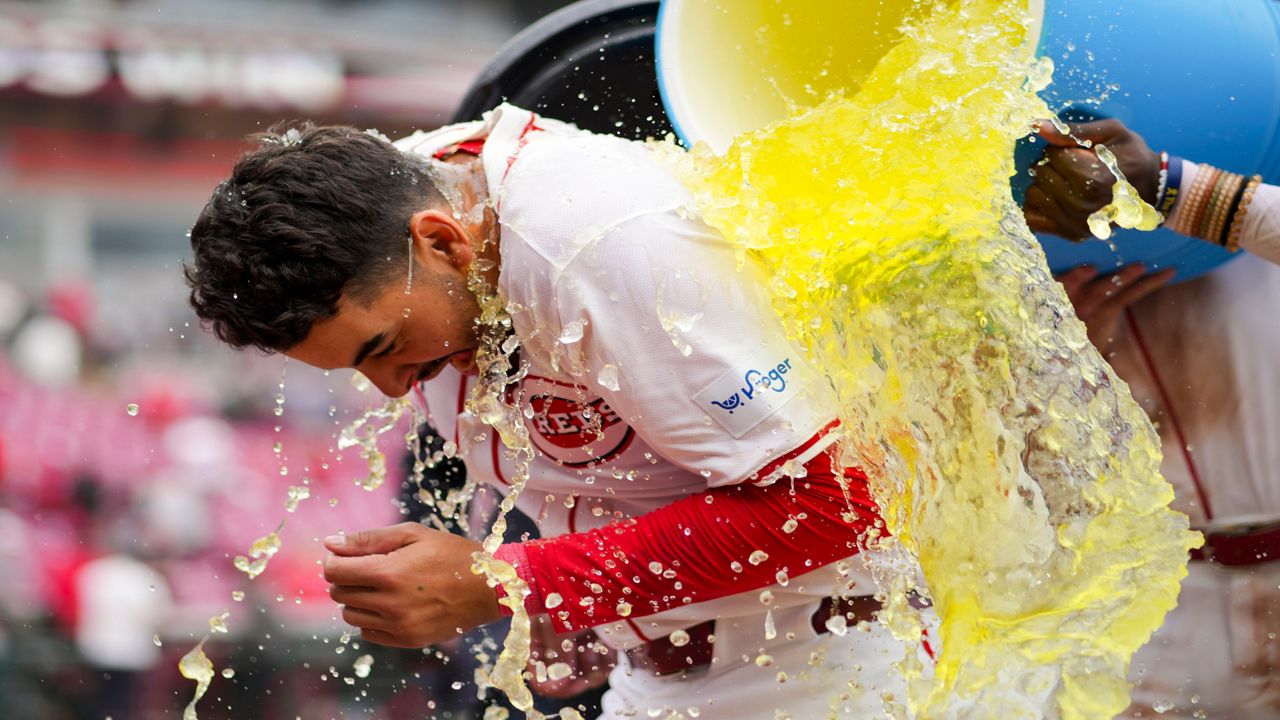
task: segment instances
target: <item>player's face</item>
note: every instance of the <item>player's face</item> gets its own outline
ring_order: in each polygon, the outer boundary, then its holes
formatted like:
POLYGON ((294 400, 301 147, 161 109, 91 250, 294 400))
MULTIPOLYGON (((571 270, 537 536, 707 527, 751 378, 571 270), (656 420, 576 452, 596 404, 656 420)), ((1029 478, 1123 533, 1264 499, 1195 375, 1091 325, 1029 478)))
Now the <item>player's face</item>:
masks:
POLYGON ((393 398, 405 395, 416 383, 434 378, 447 363, 467 372, 474 364, 474 352, 477 344, 474 329, 479 310, 473 294, 467 287, 465 274, 452 266, 420 266, 416 267, 410 293, 406 281, 392 281, 373 303, 367 305, 342 296, 335 316, 315 324, 301 343, 284 353, 290 357, 322 369, 355 368, 368 377, 383 394, 393 398))

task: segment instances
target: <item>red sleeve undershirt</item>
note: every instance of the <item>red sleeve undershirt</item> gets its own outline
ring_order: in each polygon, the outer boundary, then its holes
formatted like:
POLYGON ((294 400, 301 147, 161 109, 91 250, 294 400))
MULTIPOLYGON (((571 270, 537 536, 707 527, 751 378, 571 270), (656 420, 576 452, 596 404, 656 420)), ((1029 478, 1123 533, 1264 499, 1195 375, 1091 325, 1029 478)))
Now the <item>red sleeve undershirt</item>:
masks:
POLYGON ((861 471, 849 467, 836 476, 829 451, 821 453, 804 465, 806 472, 800 480, 783 479, 769 486, 745 484, 710 489, 678 500, 643 515, 590 531, 502 546, 495 555, 514 566, 531 591, 524 605, 531 613, 547 613, 561 633, 621 620, 620 603, 630 604, 630 618, 642 617, 687 604, 707 601, 775 584, 779 570, 795 577, 859 552, 857 541, 878 516, 861 471), (553 592, 561 597, 561 604, 548 610, 545 603, 553 592), (749 559, 757 549, 769 557, 756 565, 749 559), (794 530, 783 529, 794 518, 794 530))

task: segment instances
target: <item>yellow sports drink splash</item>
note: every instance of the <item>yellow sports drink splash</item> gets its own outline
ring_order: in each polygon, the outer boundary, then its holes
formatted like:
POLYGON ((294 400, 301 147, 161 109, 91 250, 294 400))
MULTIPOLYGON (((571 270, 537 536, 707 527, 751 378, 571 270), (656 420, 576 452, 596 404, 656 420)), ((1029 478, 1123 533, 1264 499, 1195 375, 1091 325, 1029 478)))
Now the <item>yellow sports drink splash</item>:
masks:
MULTIPOLYGON (((1010 194, 1014 143, 1050 112, 1034 93, 1048 83, 1053 65, 1030 55, 1025 9, 1005 0, 956 0, 909 19, 898 41, 859 84, 763 130, 740 136, 723 157, 702 148, 674 158, 695 193, 704 218, 771 272, 776 310, 829 377, 841 402, 845 458, 867 470, 892 538, 882 541, 917 558, 940 622, 941 649, 932 672, 904 660, 911 684, 905 715, 930 718, 1111 717, 1128 706, 1128 661, 1174 606, 1190 548, 1200 543, 1184 516, 1169 509, 1173 489, 1161 478, 1159 442, 1147 417, 1090 342, 1010 194)), ((909 583, 898 579, 883 619, 904 638, 918 640, 920 624, 905 599, 909 583)))

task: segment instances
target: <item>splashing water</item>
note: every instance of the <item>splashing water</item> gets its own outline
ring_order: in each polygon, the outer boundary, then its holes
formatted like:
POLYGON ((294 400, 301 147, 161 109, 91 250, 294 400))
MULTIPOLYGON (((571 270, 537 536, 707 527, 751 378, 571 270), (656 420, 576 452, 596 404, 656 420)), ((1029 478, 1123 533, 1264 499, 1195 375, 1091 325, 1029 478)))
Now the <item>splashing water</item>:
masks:
POLYGON ((207 621, 210 629, 210 633, 220 633, 225 634, 229 632, 227 621, 230 616, 230 612, 226 610, 212 617, 207 621))
MULTIPOLYGON (((340 450, 360 445, 362 457, 368 462, 370 472, 366 478, 356 480, 356 484, 369 491, 377 489, 385 480, 387 473, 386 457, 377 446, 378 438, 397 425, 406 412, 414 410, 407 399, 388 400, 381 406, 370 409, 340 432, 337 445, 340 450)), ((282 549, 280 534, 286 522, 282 519, 274 531, 254 541, 246 555, 236 555, 232 564, 252 580, 265 571, 270 561, 282 549)), ((184 712, 184 720, 196 720, 195 704, 205 692, 213 676, 212 666, 202 651, 208 636, 179 661, 179 668, 184 677, 198 680, 196 694, 184 712)), ((305 477, 302 485, 289 486, 284 508, 287 513, 295 512, 299 504, 312 496, 305 477)), ((274 415, 283 416, 285 400, 284 394, 286 361, 274 400, 275 404, 274 415)), ((229 632, 225 621, 231 616, 228 610, 208 620, 212 634, 229 632)), ((360 392, 369 392, 373 386, 365 376, 357 372, 352 377, 352 385, 360 392)), ((283 461, 283 442, 277 441, 272 448, 281 462, 281 475, 288 474, 283 461)), ((237 590, 231 593, 236 603, 244 600, 244 592, 237 590)), ((411 451, 415 451, 416 445, 412 440, 409 445, 411 451)), ((276 425, 275 432, 281 432, 281 426, 276 425)), ((416 441, 416 432, 408 436, 416 441)))
POLYGON ((197 685, 194 696, 185 707, 183 713, 183 720, 197 720, 196 705, 208 689, 214 675, 214 666, 203 650, 206 638, 180 659, 179 666, 179 671, 184 678, 195 681, 197 685))
POLYGON ((373 655, 366 654, 358 657, 353 664, 353 670, 357 678, 367 678, 370 674, 373 662, 373 655))
MULTIPOLYGON (((930 678, 910 651, 900 666, 910 682, 906 708, 890 711, 921 717, 1111 717, 1128 705, 1128 660, 1174 605, 1190 547, 1199 543, 1185 516, 1168 510, 1173 491, 1159 474, 1159 442, 1145 415, 1091 344, 1010 195, 1014 143, 1050 112, 1033 92, 1048 81, 1051 65, 1034 59, 1024 45, 1029 19, 1009 1, 957 0, 904 29, 902 38, 850 97, 829 100, 763 130, 740 137, 722 158, 703 148, 669 155, 694 193, 704 218, 739 246, 741 262, 761 263, 771 275, 776 311, 829 378, 841 405, 843 459, 866 470, 890 534, 875 544, 917 558, 928 588, 900 575, 884 579, 890 600, 881 617, 897 636, 918 644, 922 620, 906 600, 910 591, 931 597, 941 622, 942 649, 930 678)), ((1129 200, 1117 189, 1117 218, 1131 219, 1129 200)))
POLYGON ((255 578, 265 570, 269 562, 279 551, 282 545, 279 533, 283 528, 285 522, 281 521, 280 525, 272 532, 254 541, 250 547, 248 556, 239 555, 234 558, 233 563, 235 567, 243 572, 251 579, 255 578))
POLYGON ((386 401, 383 405, 369 409, 363 414, 340 432, 337 444, 339 451, 359 446, 361 457, 368 463, 369 473, 365 478, 356 478, 356 484, 367 491, 377 490, 385 481, 388 473, 385 455, 378 446, 378 437, 395 428, 403 417, 412 410, 412 403, 406 398, 393 398, 386 401))
POLYGON ((287 497, 285 507, 286 512, 296 512, 298 505, 303 501, 309 498, 311 494, 308 486, 296 486, 290 485, 287 491, 287 497))
POLYGON ((1090 215, 1087 219, 1088 226, 1095 237, 1102 240, 1108 240, 1112 233, 1110 225, 1114 223, 1123 228, 1134 228, 1142 230, 1155 230, 1165 219, 1154 207, 1142 200, 1138 192, 1127 179, 1119 167, 1118 162, 1114 155, 1105 145, 1099 144, 1094 148, 1099 158, 1116 179, 1113 189, 1113 201, 1090 215))
MULTIPOLYGON (((488 285, 482 274, 486 267, 473 262, 467 285, 481 306, 477 326, 479 344, 474 355, 479 377, 465 404, 466 409, 497 433, 513 463, 510 492, 503 499, 489 532, 473 559, 472 572, 485 577, 490 587, 502 586, 505 596, 498 601, 512 612, 510 628, 493 668, 477 674, 481 685, 488 684, 505 693, 512 705, 524 713, 529 720, 542 720, 545 716, 533 707, 533 698, 523 676, 531 651, 531 621, 523 602, 530 591, 511 565, 496 558, 493 554, 501 544, 507 527, 506 516, 512 509, 529 476, 529 464, 535 453, 520 407, 520 398, 507 399, 507 388, 523 377, 525 369, 512 367, 512 324, 504 299, 488 285)), ((561 338, 561 342, 575 343, 579 337, 561 338)))

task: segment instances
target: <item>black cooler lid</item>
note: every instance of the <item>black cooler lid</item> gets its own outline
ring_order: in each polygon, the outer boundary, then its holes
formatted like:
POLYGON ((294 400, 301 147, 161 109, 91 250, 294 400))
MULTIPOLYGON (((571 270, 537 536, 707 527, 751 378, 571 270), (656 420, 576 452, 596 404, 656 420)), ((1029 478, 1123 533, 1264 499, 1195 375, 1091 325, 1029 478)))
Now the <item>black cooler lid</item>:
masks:
POLYGON ((634 139, 661 138, 672 131, 659 94, 654 58, 654 38, 659 2, 627 0, 582 0, 544 17, 508 42, 480 74, 454 113, 453 122, 479 119, 482 113, 505 101, 555 119, 571 122, 584 129, 634 139))

